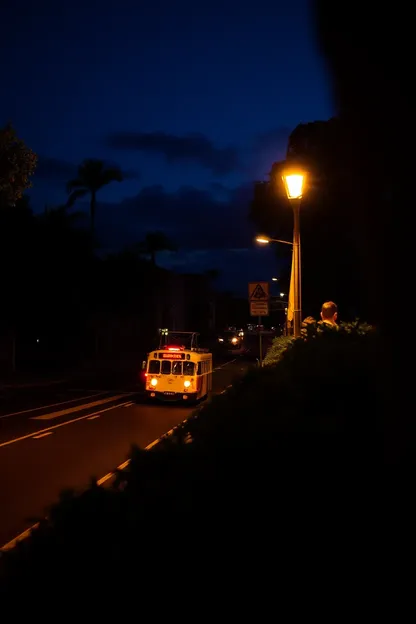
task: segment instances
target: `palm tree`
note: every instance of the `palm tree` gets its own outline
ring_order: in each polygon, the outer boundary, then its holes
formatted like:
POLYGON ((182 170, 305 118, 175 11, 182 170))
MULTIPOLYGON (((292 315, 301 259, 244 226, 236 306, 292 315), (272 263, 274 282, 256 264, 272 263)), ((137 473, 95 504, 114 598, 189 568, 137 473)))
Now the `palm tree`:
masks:
POLYGON ((123 178, 122 173, 118 167, 106 167, 104 161, 93 159, 86 159, 78 168, 78 174, 77 178, 69 181, 67 185, 67 191, 69 195, 67 206, 70 207, 79 199, 89 194, 90 196, 90 213, 91 233, 94 234, 95 226, 96 202, 96 195, 99 190, 108 184, 114 181, 122 182, 123 178))
POLYGON ((139 249, 142 254, 150 256, 151 261, 154 267, 156 265, 156 253, 163 251, 177 251, 176 247, 166 234, 162 232, 156 231, 147 233, 143 242, 139 244, 139 249))

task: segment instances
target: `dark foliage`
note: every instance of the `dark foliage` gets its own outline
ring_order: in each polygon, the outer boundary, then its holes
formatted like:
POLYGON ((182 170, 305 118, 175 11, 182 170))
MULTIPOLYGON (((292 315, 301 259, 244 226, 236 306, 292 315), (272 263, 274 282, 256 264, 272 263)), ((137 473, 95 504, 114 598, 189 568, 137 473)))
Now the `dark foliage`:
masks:
POLYGON ((127 568, 144 559, 147 563, 139 582, 148 588, 150 581, 147 575, 158 574, 159 582, 166 582, 165 572, 173 573, 172 560, 182 556, 198 571, 225 549, 229 558, 231 552, 242 554, 242 549, 264 548, 276 530, 293 539, 304 520, 305 509, 309 506, 307 532, 318 530, 323 513, 338 514, 349 495, 345 480, 347 471, 351 484, 357 477, 356 471, 359 464, 361 485, 365 483, 364 459, 374 467, 378 464, 372 449, 379 448, 381 425, 373 361, 379 357, 377 332, 323 330, 309 338, 296 340, 276 366, 253 370, 236 382, 227 394, 216 397, 151 451, 133 450, 130 464, 109 489, 94 487, 79 496, 68 496, 52 509, 49 522, 44 524, 16 549, 3 557, 3 587, 10 592, 30 582, 32 587, 46 584, 61 597, 64 580, 75 574, 80 586, 93 576, 95 583, 113 577, 113 589, 123 584, 112 575, 114 570, 127 568))
POLYGON ((30 179, 36 169, 37 157, 32 150, 28 148, 22 140, 18 138, 11 124, 7 124, 4 128, 0 128, 0 204, 12 206, 21 198, 23 194, 31 185, 30 179))
MULTIPOLYGON (((355 212, 352 180, 354 176, 354 169, 345 166, 345 155, 343 150, 345 129, 341 121, 337 119, 298 125, 289 137, 286 160, 272 164, 268 182, 256 182, 249 215, 259 232, 277 239, 292 240, 293 230, 293 216, 291 207, 284 190, 282 174, 287 167, 294 164, 306 172, 306 186, 301 206, 302 284, 303 308, 305 315, 315 315, 322 302, 329 299, 337 301, 343 320, 352 320, 357 316, 369 318, 370 310, 366 289, 363 284, 362 258, 358 252, 363 245, 360 215, 355 212)), ((291 248, 286 245, 275 245, 278 256, 287 258, 287 266, 290 271, 291 248)))

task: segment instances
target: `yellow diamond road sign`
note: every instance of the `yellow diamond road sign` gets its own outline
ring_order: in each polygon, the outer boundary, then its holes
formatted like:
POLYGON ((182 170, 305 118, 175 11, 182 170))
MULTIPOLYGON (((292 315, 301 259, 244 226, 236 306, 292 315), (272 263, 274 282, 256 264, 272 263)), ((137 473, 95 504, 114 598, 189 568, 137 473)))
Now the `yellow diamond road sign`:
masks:
POLYGON ((249 283, 249 301, 262 302, 260 301, 267 302, 269 299, 269 286, 268 282, 256 282, 252 283, 249 283))

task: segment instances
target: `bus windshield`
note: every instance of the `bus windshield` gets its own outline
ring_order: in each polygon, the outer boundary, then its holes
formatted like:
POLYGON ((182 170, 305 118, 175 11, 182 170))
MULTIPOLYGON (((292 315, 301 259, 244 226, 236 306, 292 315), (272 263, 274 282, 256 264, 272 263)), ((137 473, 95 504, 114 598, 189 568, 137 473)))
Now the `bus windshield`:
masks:
POLYGON ((172 365, 172 374, 175 375, 182 375, 182 362, 173 362, 172 365))
POLYGON ((149 374, 156 375, 160 373, 160 361, 156 360, 150 360, 149 363, 148 370, 149 374))
POLYGON ((187 361, 183 363, 183 373, 184 375, 193 376, 195 373, 195 365, 193 362, 187 361))
POLYGON ((163 360, 161 364, 162 364, 161 369, 162 374, 170 374, 171 372, 171 362, 166 360, 163 360))
POLYGON ((148 373, 151 375, 156 375, 160 374, 167 375, 171 374, 173 375, 180 376, 182 375, 191 376, 195 375, 195 363, 190 361, 173 361, 165 360, 159 361, 161 360, 151 359, 148 364, 148 373))

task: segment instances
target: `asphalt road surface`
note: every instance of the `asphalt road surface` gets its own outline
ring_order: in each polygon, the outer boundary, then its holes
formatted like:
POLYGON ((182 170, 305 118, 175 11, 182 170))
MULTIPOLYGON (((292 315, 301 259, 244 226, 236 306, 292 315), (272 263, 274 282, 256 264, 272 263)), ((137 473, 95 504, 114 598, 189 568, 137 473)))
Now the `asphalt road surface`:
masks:
MULTIPOLYGON (((132 443, 144 449, 190 415, 194 408, 173 404, 149 404, 137 389, 129 387, 93 387, 87 383, 82 387, 72 387, 65 382, 28 391, 8 389, 2 400, 0 411, 0 547, 7 544, 47 514, 48 506, 56 502, 63 489, 84 489, 93 479, 103 484, 115 468, 120 467, 127 458, 132 443)), ((217 364, 213 376, 213 394, 224 392, 234 379, 247 369, 248 363, 238 358, 217 364)))

